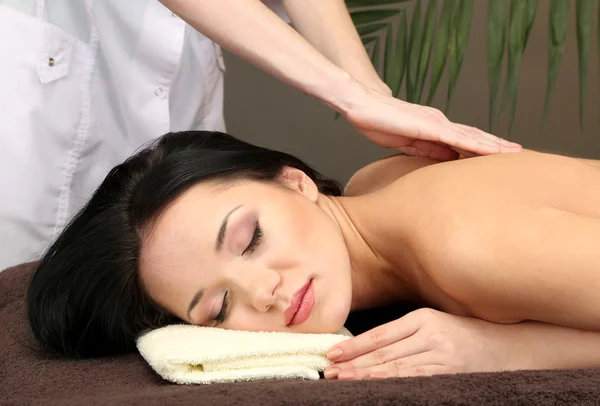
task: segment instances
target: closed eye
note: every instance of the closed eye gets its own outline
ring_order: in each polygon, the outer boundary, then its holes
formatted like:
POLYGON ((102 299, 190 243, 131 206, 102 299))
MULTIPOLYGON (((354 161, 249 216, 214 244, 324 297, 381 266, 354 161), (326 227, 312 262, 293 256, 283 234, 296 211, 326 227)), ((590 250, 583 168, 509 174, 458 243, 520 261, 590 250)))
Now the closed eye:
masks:
POLYGON ((263 232, 261 227, 257 220, 254 232, 250 242, 246 249, 243 251, 242 255, 250 254, 253 253, 258 246, 261 242, 263 236, 263 232))
POLYGON ((229 304, 229 300, 228 295, 229 291, 226 291, 224 295, 221 310, 214 320, 216 321, 216 327, 224 322, 227 315, 229 304))

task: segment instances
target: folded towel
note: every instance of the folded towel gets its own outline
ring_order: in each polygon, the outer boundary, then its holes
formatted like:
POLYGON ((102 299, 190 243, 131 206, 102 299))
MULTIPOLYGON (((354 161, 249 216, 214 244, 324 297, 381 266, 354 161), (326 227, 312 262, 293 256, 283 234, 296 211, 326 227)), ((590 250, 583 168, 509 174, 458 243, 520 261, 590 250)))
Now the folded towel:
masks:
POLYGON ((326 358, 326 351, 332 346, 351 337, 351 333, 343 327, 337 334, 311 334, 238 331, 190 325, 171 325, 145 333, 137 339, 137 347, 142 356, 157 373, 166 380, 181 384, 202 384, 263 379, 299 378, 315 380, 319 379, 319 373, 332 363, 326 358))

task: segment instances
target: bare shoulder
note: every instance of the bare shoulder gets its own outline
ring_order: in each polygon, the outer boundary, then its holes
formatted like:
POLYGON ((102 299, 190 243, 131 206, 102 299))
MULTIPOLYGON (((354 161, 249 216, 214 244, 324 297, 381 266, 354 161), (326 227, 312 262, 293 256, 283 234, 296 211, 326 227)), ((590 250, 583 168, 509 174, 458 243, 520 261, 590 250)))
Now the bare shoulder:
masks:
POLYGON ((593 286, 586 302, 600 306, 593 298, 600 286, 591 280, 600 280, 596 271, 600 266, 594 247, 600 241, 600 194, 596 192, 600 184, 600 170, 573 158, 533 152, 506 154, 419 166, 418 170, 409 171, 361 198, 363 207, 361 220, 373 231, 372 237, 383 257, 404 267, 411 260, 413 273, 423 272, 434 285, 429 292, 438 289, 475 312, 475 316, 498 322, 511 322, 528 319, 575 325, 588 327, 597 321, 592 319, 592 310, 582 306, 576 309, 581 318, 574 318, 573 303, 577 303, 582 294, 581 286, 593 286), (579 258, 581 267, 573 269, 573 258, 579 258), (539 280, 546 282, 540 287, 539 280))
POLYGON ((413 157, 401 154, 397 154, 371 163, 358 170, 351 178, 346 185, 344 192, 344 196, 356 196, 371 193, 381 189, 389 185, 398 179, 418 169, 431 165, 439 163, 439 161, 424 157, 413 157))
POLYGON ((600 185, 600 173, 597 166, 577 159, 551 154, 526 153, 519 155, 499 155, 431 166, 407 175, 377 193, 380 199, 392 202, 394 206, 381 215, 379 224, 393 232, 396 224, 401 224, 409 232, 412 254, 434 286, 471 311, 471 315, 495 322, 510 323, 528 319, 593 330, 600 330, 600 317, 596 310, 600 304, 597 293, 600 288, 600 258, 596 248, 600 241, 600 195, 596 191, 600 185))

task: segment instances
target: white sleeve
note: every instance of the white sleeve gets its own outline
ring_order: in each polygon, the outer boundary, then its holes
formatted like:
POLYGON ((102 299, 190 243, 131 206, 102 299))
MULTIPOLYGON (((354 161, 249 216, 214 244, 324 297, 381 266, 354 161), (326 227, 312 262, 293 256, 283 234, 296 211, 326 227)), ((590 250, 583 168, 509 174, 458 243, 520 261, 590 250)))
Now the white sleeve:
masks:
POLYGON ((290 23, 291 22, 283 7, 281 3, 281 0, 260 0, 268 7, 281 18, 288 23, 290 23))

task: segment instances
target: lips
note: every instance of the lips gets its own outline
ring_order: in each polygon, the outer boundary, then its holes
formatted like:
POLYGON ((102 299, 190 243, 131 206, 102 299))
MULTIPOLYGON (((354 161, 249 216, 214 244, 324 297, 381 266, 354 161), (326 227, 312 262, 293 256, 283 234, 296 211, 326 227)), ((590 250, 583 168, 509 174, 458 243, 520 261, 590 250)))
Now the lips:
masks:
POLYGON ((291 324, 295 325, 303 323, 309 316, 314 304, 314 293, 311 279, 297 291, 296 291, 292 297, 290 306, 285 310, 284 314, 286 326, 291 324))

